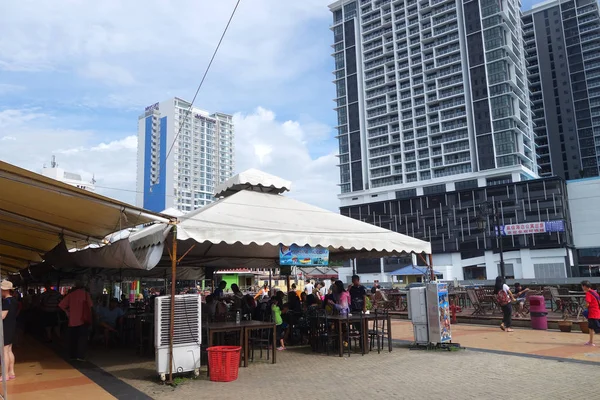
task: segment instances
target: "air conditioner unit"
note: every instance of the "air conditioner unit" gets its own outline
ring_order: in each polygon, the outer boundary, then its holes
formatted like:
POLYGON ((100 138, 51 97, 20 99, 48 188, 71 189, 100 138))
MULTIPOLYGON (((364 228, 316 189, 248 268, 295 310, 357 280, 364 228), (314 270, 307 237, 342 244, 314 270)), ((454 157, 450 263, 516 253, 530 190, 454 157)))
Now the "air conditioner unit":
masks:
MULTIPOLYGON (((193 372, 197 377, 199 373, 201 356, 201 299, 200 295, 175 295, 174 325, 173 348, 173 373, 193 372)), ((156 369, 160 377, 164 381, 169 370, 169 352, 171 296, 161 296, 155 298, 155 335, 156 369)))

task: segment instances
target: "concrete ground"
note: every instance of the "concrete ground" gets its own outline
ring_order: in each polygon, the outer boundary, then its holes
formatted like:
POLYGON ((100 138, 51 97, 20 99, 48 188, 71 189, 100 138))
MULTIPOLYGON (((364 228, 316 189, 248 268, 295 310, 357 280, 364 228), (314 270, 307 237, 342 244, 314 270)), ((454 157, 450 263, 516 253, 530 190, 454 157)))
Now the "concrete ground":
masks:
POLYGON ((511 397, 530 399, 597 398, 599 392, 600 350, 581 346, 588 337, 580 333, 542 332, 521 329, 509 335, 496 328, 460 325, 454 326, 454 338, 468 349, 455 352, 409 350, 404 340, 412 340, 410 322, 394 321, 393 330, 396 341, 392 352, 373 352, 367 355, 354 354, 350 357, 327 356, 313 353, 307 347, 293 348, 278 353, 277 364, 273 365, 264 360, 258 360, 247 368, 240 368, 238 381, 226 383, 209 382, 204 373, 198 380, 185 379, 175 388, 159 384, 154 368, 154 362, 121 351, 95 352, 90 359, 98 366, 151 398, 164 399, 220 398, 224 399, 257 398, 305 399, 309 398, 332 399, 371 397, 382 399, 491 399, 511 397))

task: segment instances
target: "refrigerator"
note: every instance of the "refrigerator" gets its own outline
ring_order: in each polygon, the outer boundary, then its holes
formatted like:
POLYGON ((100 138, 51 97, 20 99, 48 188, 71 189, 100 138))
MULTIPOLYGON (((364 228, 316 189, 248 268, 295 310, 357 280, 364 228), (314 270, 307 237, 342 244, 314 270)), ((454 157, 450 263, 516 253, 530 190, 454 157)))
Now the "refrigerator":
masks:
POLYGON ((450 320, 449 300, 448 287, 447 283, 435 282, 431 282, 426 285, 427 320, 428 328, 429 343, 436 344, 442 344, 451 342, 452 338, 450 320))

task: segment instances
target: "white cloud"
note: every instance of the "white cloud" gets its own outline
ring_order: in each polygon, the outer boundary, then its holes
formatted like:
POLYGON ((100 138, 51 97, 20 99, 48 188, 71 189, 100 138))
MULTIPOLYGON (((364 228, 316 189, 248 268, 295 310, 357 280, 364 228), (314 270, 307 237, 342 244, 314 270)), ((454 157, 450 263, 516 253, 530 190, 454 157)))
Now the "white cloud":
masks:
MULTIPOLYGON (((119 139, 101 142, 102 132, 82 130, 56 129, 47 126, 48 116, 25 110, 7 110, 0 113, 0 137, 13 137, 19 140, 5 140, 0 148, 0 159, 37 172, 41 171, 43 165, 49 162, 51 156, 56 155, 60 166, 68 171, 78 173, 87 180, 95 177, 99 193, 131 203, 135 202, 135 185, 137 161, 137 136, 124 134, 119 139)), ((234 119, 236 134, 236 168, 238 172, 253 167, 292 181, 290 196, 333 211, 337 210, 338 177, 335 145, 321 139, 310 130, 324 128, 313 124, 304 125, 295 121, 278 121, 274 112, 259 107, 251 114, 235 114, 234 119), (309 149, 320 146, 323 156, 311 156, 309 149)), ((67 121, 57 120, 58 124, 67 125, 67 121)))
POLYGON ((319 139, 322 135, 313 133, 312 129, 323 129, 323 127, 312 124, 305 126, 297 121, 278 121, 273 112, 259 107, 255 112, 247 115, 237 113, 234 117, 236 133, 236 170, 241 171, 251 168, 256 168, 292 181, 292 189, 289 195, 300 200, 314 204, 333 211, 337 211, 339 204, 337 197, 339 190, 337 183, 339 179, 338 174, 336 152, 336 146, 326 141, 319 139), (325 155, 317 157, 311 156, 309 149, 321 146, 325 155))
POLYGON ((0 138, 0 141, 16 141, 17 139, 15 137, 11 136, 5 136, 0 138))
POLYGON ((126 69, 117 65, 112 65, 102 62, 94 61, 87 64, 80 72, 84 76, 98 80, 108 85, 127 86, 134 85, 136 82, 132 74, 126 69))
POLYGON ((17 92, 21 91, 25 88, 24 87, 19 85, 9 84, 0 83, 0 94, 5 94, 17 92))

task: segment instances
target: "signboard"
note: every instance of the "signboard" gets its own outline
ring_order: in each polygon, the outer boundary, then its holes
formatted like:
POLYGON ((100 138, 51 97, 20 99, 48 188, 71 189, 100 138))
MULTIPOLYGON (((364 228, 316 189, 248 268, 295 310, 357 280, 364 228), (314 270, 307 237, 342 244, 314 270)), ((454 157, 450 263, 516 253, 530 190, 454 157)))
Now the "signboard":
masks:
POLYGON ((558 220, 556 221, 533 222, 518 224, 502 225, 498 228, 500 235, 505 236, 517 235, 526 234, 545 233, 550 232, 564 232, 564 220, 558 220))
POLYGON ((329 257, 329 250, 320 246, 315 247, 291 245, 291 246, 280 245, 279 251, 280 265, 285 266, 321 266, 328 265, 329 257))
POLYGON ((155 103, 155 104, 148 106, 145 108, 145 112, 149 112, 154 110, 158 110, 159 108, 159 103, 155 103))

